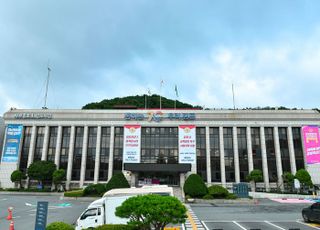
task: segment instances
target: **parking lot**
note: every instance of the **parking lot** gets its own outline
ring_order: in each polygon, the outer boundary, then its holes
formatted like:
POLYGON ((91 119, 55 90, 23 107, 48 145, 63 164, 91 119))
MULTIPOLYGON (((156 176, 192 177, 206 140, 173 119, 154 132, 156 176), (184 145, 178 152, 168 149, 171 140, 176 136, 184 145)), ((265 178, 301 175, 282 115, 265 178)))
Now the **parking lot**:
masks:
POLYGON ((8 230, 9 228, 10 221, 6 220, 8 214, 7 207, 13 207, 13 212, 14 224, 15 230, 29 230, 34 229, 35 220, 36 212, 36 206, 38 201, 49 201, 48 214, 48 219, 47 224, 56 221, 60 221, 68 223, 73 224, 82 212, 91 201, 63 200, 58 196, 37 196, 25 195, 27 196, 19 195, 4 195, 0 194, 0 230, 8 230))
POLYGON ((190 206, 197 217, 207 229, 214 230, 255 230, 290 230, 309 230, 320 229, 320 224, 307 224, 302 220, 301 211, 304 207, 307 207, 311 204, 287 204, 275 202, 267 199, 259 200, 259 204, 219 204, 215 205, 207 204, 194 204, 190 206))

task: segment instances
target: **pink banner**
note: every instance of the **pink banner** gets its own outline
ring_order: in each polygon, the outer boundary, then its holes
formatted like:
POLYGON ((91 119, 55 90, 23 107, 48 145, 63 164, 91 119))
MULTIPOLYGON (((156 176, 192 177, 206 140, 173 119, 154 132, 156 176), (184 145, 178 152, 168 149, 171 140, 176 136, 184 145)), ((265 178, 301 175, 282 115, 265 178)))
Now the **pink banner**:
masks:
POLYGON ((304 145, 306 156, 306 160, 307 164, 313 164, 320 163, 320 141, 319 130, 318 126, 303 126, 302 128, 302 132, 304 145))

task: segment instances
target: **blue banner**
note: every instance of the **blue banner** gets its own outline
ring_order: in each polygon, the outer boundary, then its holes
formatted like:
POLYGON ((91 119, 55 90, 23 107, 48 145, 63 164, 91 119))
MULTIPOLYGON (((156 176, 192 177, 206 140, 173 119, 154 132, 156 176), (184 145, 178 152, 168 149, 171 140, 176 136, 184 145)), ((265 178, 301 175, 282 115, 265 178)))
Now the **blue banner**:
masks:
POLYGON ((46 225, 48 212, 48 202, 44 201, 39 201, 37 204, 36 220, 35 225, 35 230, 44 230, 46 229, 46 225))
POLYGON ((20 141, 22 133, 23 127, 22 125, 9 124, 7 127, 6 135, 6 139, 4 151, 2 157, 2 162, 11 162, 15 163, 18 162, 19 152, 20 141))

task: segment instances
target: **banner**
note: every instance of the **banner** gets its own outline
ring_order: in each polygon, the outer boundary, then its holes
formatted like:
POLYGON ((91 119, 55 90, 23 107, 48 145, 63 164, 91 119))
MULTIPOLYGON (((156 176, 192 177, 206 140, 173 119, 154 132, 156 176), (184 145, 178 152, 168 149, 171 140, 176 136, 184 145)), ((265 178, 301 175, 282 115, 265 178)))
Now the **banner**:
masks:
POLYGON ((125 125, 124 128, 124 139, 123 144, 124 142, 123 157, 123 163, 140 163, 140 157, 141 137, 141 126, 139 125, 125 125))
POLYGON ((196 164, 196 129, 195 125, 180 125, 179 128, 179 163, 183 163, 196 164))
POLYGON ((320 163, 320 141, 319 130, 318 126, 303 126, 302 128, 302 132, 304 145, 306 157, 306 163, 309 164, 313 164, 320 163))
POLYGON ((6 133, 6 137, 5 146, 2 158, 2 162, 11 162, 15 163, 18 162, 19 152, 20 141, 22 133, 23 127, 24 126, 20 125, 9 124, 7 127, 6 133))

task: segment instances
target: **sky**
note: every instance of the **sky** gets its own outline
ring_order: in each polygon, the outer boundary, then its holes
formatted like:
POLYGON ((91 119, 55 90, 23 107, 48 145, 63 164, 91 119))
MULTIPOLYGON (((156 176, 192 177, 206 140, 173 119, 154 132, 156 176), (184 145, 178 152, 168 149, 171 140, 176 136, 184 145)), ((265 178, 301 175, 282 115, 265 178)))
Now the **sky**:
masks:
POLYGON ((232 83, 234 87, 235 104, 236 108, 275 106, 284 106, 292 108, 319 108, 320 94, 320 1, 304 0, 230 0, 226 1, 206 0, 144 0, 70 1, 0 0, 0 115, 12 108, 31 109, 44 107, 45 87, 49 64, 51 69, 48 91, 47 107, 51 109, 78 109, 88 103, 116 97, 147 94, 149 88, 152 93, 175 99, 175 84, 178 90, 178 100, 207 108, 233 108, 232 83))

